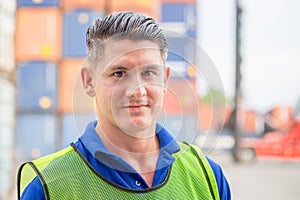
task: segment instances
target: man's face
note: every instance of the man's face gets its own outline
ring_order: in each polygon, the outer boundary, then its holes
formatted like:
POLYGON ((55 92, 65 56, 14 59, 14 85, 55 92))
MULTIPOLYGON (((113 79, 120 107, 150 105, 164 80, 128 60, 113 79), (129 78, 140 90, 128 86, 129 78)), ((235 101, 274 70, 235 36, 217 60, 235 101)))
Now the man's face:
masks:
POLYGON ((93 77, 95 86, 98 119, 102 125, 108 123, 111 125, 119 127, 121 130, 136 137, 144 137, 142 136, 135 136, 133 133, 151 126, 155 127, 156 121, 161 109, 163 103, 164 89, 170 73, 168 68, 164 67, 164 62, 157 44, 150 41, 113 40, 106 43, 103 58, 99 63, 93 77))

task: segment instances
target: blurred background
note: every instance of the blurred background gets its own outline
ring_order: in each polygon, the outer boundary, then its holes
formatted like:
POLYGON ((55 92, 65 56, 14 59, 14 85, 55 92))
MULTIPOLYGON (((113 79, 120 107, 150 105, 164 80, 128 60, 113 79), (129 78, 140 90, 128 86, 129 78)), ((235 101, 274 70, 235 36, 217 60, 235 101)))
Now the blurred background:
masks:
POLYGON ((299 71, 300 67, 300 1, 296 0, 145 0, 123 1, 119 0, 0 0, 0 199, 16 199, 16 174, 20 163, 54 152, 65 147, 79 136, 88 122, 95 119, 93 108, 93 100, 84 97, 78 77, 78 73, 86 55, 85 38, 86 29, 97 18, 101 18, 108 13, 120 11, 132 11, 147 14, 159 22, 162 27, 172 31, 166 33, 170 51, 167 63, 174 69, 169 85, 170 91, 166 94, 164 119, 166 127, 172 132, 180 133, 177 140, 187 140, 201 146, 203 150, 222 165, 231 185, 234 199, 299 199, 300 193, 296 186, 300 184, 300 89, 299 71), (209 67, 198 63, 199 45, 212 61, 218 73, 217 79, 222 80, 222 89, 208 86, 203 90, 199 84, 199 73, 209 67))

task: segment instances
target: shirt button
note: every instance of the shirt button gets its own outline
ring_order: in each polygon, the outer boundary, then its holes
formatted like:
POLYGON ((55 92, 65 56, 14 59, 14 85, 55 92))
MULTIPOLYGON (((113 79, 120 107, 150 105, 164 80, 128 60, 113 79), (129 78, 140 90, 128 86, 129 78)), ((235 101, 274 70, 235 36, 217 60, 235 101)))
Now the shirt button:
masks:
POLYGON ((139 187, 140 185, 141 187, 141 183, 140 182, 136 180, 135 183, 135 185, 139 187))

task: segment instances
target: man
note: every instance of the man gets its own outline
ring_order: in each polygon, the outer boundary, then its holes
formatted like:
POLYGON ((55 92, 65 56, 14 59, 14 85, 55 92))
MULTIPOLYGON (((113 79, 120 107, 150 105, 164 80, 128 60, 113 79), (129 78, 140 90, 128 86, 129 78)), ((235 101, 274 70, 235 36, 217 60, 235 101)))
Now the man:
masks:
POLYGON ((110 14, 101 20, 96 20, 92 26, 87 30, 88 67, 83 67, 81 73, 82 82, 87 95, 95 98, 96 105, 95 110, 98 120, 89 124, 83 134, 76 143, 61 151, 22 165, 19 171, 18 192, 22 199, 230 199, 230 190, 226 179, 219 165, 202 155, 201 150, 197 147, 187 144, 176 142, 165 128, 156 123, 160 112, 170 73, 170 68, 165 66, 167 51, 166 39, 157 23, 152 19, 144 15, 128 12, 110 14))

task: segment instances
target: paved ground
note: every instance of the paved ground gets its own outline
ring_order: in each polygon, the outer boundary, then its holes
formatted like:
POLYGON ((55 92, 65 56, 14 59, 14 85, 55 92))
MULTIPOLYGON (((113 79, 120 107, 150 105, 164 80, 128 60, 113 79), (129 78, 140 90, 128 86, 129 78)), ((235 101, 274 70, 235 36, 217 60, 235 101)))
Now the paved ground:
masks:
POLYGON ((254 163, 250 164, 237 164, 233 162, 230 153, 217 153, 213 152, 209 156, 221 164, 230 182, 232 190, 232 199, 237 200, 280 200, 284 199, 291 200, 300 200, 300 162, 265 160, 260 160, 254 163))

